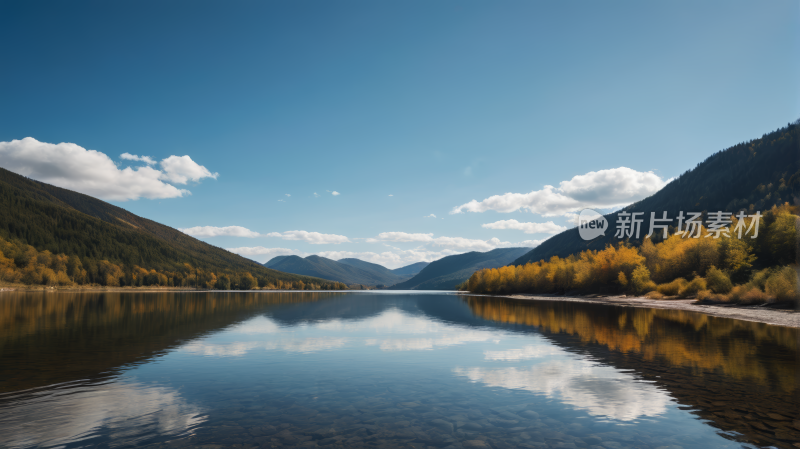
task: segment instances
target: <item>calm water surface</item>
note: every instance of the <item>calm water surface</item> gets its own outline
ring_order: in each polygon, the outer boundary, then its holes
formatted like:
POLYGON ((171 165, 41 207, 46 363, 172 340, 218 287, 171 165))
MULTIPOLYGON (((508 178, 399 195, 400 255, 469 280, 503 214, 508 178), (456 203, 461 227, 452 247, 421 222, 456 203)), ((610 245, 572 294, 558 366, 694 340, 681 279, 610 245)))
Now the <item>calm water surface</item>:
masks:
POLYGON ((673 448, 800 447, 798 336, 797 330, 683 312, 555 302, 527 302, 439 293, 375 292, 336 293, 216 292, 208 293, 6 293, 0 295, 0 447, 210 447, 595 448, 673 448))

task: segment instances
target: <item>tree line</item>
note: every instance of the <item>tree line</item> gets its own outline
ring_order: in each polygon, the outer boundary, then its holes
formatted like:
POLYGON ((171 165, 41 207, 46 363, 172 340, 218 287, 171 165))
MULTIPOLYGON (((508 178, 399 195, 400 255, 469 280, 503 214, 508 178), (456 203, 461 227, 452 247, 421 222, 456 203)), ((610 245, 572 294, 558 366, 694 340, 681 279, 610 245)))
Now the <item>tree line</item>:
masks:
MULTIPOLYGON (((754 239, 747 235, 740 239, 732 233, 729 237, 711 238, 685 238, 674 234, 657 243, 646 237, 638 248, 624 241, 614 245, 608 245, 602 250, 587 250, 562 258, 555 255, 549 259, 525 264, 477 271, 460 288, 477 293, 505 294, 514 293, 587 293, 647 295, 652 298, 675 297, 695 297, 699 299, 718 302, 758 303, 790 300, 798 298, 797 273, 795 264, 797 207, 786 203, 779 207, 775 206, 760 219, 758 237, 754 239)), ((732 228, 737 224, 734 216, 732 228)))
POLYGON ((112 287, 178 287, 223 290, 284 289, 293 290, 344 290, 349 288, 346 284, 339 282, 305 282, 301 280, 283 280, 239 270, 212 271, 184 263, 172 269, 147 269, 134 264, 115 263, 104 259, 100 260, 61 253, 56 255, 48 250, 39 251, 32 246, 16 240, 8 240, 0 238, 0 281, 13 284, 21 284, 33 286, 85 286, 90 285, 112 287))

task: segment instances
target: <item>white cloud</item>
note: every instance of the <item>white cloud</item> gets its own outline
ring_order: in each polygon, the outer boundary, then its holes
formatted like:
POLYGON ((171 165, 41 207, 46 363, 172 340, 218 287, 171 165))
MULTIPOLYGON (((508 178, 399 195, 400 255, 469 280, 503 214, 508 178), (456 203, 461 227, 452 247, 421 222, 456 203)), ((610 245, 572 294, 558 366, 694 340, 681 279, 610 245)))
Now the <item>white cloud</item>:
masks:
POLYGON ((381 241, 402 242, 431 242, 433 239, 433 234, 396 232, 384 232, 379 234, 376 238, 370 238, 366 240, 369 243, 373 243, 381 241))
POLYGON ((347 258, 354 258, 382 265, 391 269, 397 268, 418 262, 431 262, 450 255, 458 254, 460 252, 447 249, 436 251, 419 248, 417 249, 406 250, 394 249, 393 251, 375 252, 330 251, 325 251, 317 253, 317 255, 335 260, 347 258))
POLYGON ((437 218, 435 214, 432 213, 428 215, 423 217, 424 218, 437 218))
POLYGON ((227 251, 238 254, 245 257, 251 258, 254 256, 267 256, 258 258, 263 260, 264 262, 276 256, 283 255, 297 255, 305 258, 309 254, 305 252, 292 249, 282 248, 266 248, 262 246, 258 246, 254 247, 225 248, 227 251))
POLYGON ((393 197, 393 194, 390 194, 387 196, 392 197, 393 197))
POLYGON ((180 184, 185 184, 190 180, 196 182, 204 178, 211 178, 215 179, 220 175, 217 173, 211 173, 207 168, 196 163, 187 155, 181 156, 174 156, 174 155, 162 160, 160 164, 164 172, 162 176, 164 180, 180 184))
POLYGON ((527 240, 520 242, 505 242, 495 238, 487 240, 471 239, 460 237, 433 237, 433 234, 396 232, 385 232, 380 234, 375 238, 370 238, 366 239, 366 243, 374 243, 383 241, 396 242, 415 242, 431 244, 453 250, 468 251, 480 251, 484 252, 498 248, 513 247, 534 247, 539 245, 544 240, 527 240))
POLYGON ((578 226, 579 216, 579 214, 573 213, 569 213, 561 215, 567 220, 567 222, 570 224, 574 226, 578 226))
POLYGON ((473 200, 454 208, 450 213, 497 211, 498 212, 511 212, 523 209, 545 216, 555 216, 577 211, 584 208, 609 208, 623 206, 652 195, 662 188, 666 183, 661 177, 652 172, 641 172, 625 167, 614 168, 575 176, 570 181, 562 181, 557 188, 547 184, 543 189, 523 194, 519 193, 508 193, 501 195, 495 195, 480 201, 473 200))
POLYGON ((188 190, 178 188, 163 181, 165 173, 149 166, 119 169, 112 159, 102 152, 87 149, 72 143, 63 143, 55 144, 40 142, 30 136, 21 140, 13 140, 9 142, 0 142, 0 166, 16 173, 50 184, 107 200, 118 201, 135 200, 141 198, 156 199, 175 198, 190 194, 188 190))
POLYGON ((291 197, 291 194, 285 194, 286 197, 291 197))
POLYGON ((324 234, 316 232, 310 232, 299 230, 295 230, 293 231, 287 231, 282 233, 274 232, 265 235, 269 237, 278 237, 285 240, 304 241, 311 244, 332 244, 349 243, 350 241, 346 236, 331 234, 324 234))
POLYGON ((468 251, 479 251, 484 252, 499 248, 520 247, 534 247, 540 244, 543 240, 528 240, 520 242, 505 242, 496 238, 492 238, 487 240, 473 239, 469 239, 461 237, 437 237, 431 242, 435 245, 455 250, 468 251))
POLYGON ((185 228, 179 228, 178 230, 186 234, 196 237, 205 237, 228 236, 243 237, 254 238, 260 236, 260 234, 243 227, 239 226, 216 227, 212 226, 195 226, 197 227, 185 228))
MULTIPOLYGON (((488 241, 477 239, 471 239, 460 237, 438 237, 433 240, 433 244, 443 247, 455 250, 470 251, 488 251, 496 248, 496 246, 488 241)), ((500 242, 499 239, 494 238, 495 241, 500 242)))
POLYGON ((555 234, 566 230, 568 228, 555 224, 552 220, 544 223, 520 222, 514 219, 509 220, 503 220, 482 225, 483 228, 494 229, 507 229, 520 230, 527 234, 534 234, 538 233, 555 234))
POLYGON ((313 196, 316 198, 320 197, 320 196, 316 191, 315 193, 314 191, 313 196))
POLYGON ((518 242, 511 244, 511 247, 535 247, 539 245, 547 239, 541 239, 539 240, 526 240, 518 242))
POLYGON ((120 155, 120 158, 125 160, 138 161, 144 162, 149 165, 157 164, 155 160, 148 156, 141 156, 131 154, 126 152, 120 155))
POLYGON ((340 193, 336 191, 333 191, 330 193, 334 196, 339 196, 340 194, 340 193))

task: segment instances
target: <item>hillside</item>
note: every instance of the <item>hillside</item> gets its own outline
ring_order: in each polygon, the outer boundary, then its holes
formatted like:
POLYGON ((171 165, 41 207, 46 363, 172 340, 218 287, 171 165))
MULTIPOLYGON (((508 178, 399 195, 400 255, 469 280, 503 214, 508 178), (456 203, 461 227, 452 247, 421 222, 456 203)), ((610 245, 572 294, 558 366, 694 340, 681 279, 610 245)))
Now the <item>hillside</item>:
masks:
POLYGON ((279 263, 285 259, 291 256, 284 255, 280 255, 282 256, 277 256, 264 263, 263 266, 270 268, 274 265, 275 265, 279 263))
POLYGON ((342 261, 337 261, 319 256, 314 255, 304 258, 297 256, 277 256, 282 258, 274 262, 277 257, 265 263, 275 270, 302 275, 318 277, 348 284, 359 284, 372 286, 381 285, 392 285, 407 278, 396 275, 386 268, 379 265, 354 259, 346 259, 342 261))
MULTIPOLYGON (((5 251, 11 251, 20 245, 30 245, 38 251, 77 256, 87 271, 88 282, 104 284, 100 262, 104 260, 119 266, 122 271, 130 271, 134 265, 147 270, 186 271, 185 263, 205 271, 237 275, 247 271, 257 278, 260 284, 283 282, 321 283, 325 281, 280 272, 266 268, 253 261, 198 240, 175 229, 135 215, 121 208, 89 196, 29 179, 4 169, 0 169, 0 238, 9 242, 5 251)), ((4 256, 18 259, 16 264, 23 263, 24 255, 8 253, 4 256)))
MULTIPOLYGON (((634 244, 639 244, 648 231, 650 212, 655 212, 659 218, 665 210, 670 218, 675 218, 680 211, 704 212, 704 222, 708 211, 736 212, 742 209, 751 213, 759 210, 763 213, 774 206, 787 202, 791 204, 800 193, 800 140, 798 136, 799 121, 759 138, 739 144, 712 155, 693 169, 688 170, 652 196, 624 208, 625 212, 644 212, 643 229, 639 240, 630 240, 634 244)), ((565 257, 587 249, 602 250, 607 244, 619 242, 615 236, 617 212, 605 216, 608 221, 608 230, 606 234, 588 242, 581 239, 577 228, 570 229, 552 237, 512 263, 518 265, 541 260, 547 260, 553 256, 565 257)), ((768 254, 757 254, 759 260, 765 262, 770 259, 768 254)))
POLYGON ((413 276, 419 273, 424 268, 429 265, 429 262, 419 262, 392 270, 391 271, 396 274, 402 276, 413 276))
POLYGON ((347 258, 338 260, 339 263, 350 265, 369 273, 377 279, 383 280, 375 285, 380 285, 389 286, 409 279, 411 275, 402 276, 393 271, 381 265, 364 261, 354 258, 347 258))
POLYGON ((486 252, 473 252, 457 255, 448 256, 430 263, 414 277, 404 282, 394 285, 390 289, 399 290, 455 290, 457 285, 467 280, 474 272, 484 268, 494 268, 506 265, 529 251, 529 248, 500 248, 486 252))

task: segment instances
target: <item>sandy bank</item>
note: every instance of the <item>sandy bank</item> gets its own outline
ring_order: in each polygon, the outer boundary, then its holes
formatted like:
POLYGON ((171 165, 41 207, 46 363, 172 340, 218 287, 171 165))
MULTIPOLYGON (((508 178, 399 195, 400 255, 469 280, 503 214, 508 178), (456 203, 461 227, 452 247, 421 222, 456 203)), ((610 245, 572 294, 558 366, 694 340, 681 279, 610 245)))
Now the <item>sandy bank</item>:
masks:
POLYGON ((672 300, 656 300, 639 297, 613 296, 605 297, 577 297, 555 296, 544 296, 521 294, 496 296, 510 298, 521 300, 540 301, 562 301, 603 304, 632 307, 682 310, 707 314, 713 316, 757 322, 773 325, 800 328, 800 313, 794 309, 780 309, 758 306, 720 305, 716 304, 712 305, 695 304, 696 300, 692 299, 672 300))

